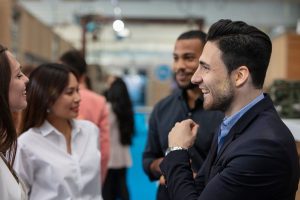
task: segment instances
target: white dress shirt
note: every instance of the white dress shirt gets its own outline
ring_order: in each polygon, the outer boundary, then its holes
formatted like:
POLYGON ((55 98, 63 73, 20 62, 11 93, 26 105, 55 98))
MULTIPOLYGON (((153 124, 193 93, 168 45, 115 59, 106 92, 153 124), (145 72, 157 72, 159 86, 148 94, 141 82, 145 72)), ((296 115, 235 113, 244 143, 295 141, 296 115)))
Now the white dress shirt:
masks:
POLYGON ((67 147, 65 137, 46 120, 40 128, 32 128, 21 135, 18 139, 18 147, 15 161, 14 168, 29 189, 28 195, 30 200, 101 200, 100 155, 98 138, 99 134, 98 128, 91 122, 83 120, 72 120, 72 124, 71 155, 67 151, 67 147))
POLYGON ((25 186, 22 185, 22 182, 18 181, 17 180, 13 175, 7 166, 4 160, 0 157, 0 199, 3 200, 26 200, 27 198, 26 194, 25 193, 25 186))

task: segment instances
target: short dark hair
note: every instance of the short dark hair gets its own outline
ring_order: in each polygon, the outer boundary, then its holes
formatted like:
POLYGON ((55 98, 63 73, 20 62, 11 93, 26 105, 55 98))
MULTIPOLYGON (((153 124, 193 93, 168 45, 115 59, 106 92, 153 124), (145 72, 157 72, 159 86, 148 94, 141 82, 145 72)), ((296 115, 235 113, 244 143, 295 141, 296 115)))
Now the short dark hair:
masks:
POLYGON ((76 70, 79 74, 79 76, 81 76, 87 73, 87 64, 84 57, 80 51, 76 50, 70 50, 61 55, 60 60, 61 61, 65 64, 71 67, 76 70))
POLYGON ((70 73, 74 74, 78 81, 78 75, 76 71, 72 68, 68 66, 62 64, 52 63, 47 63, 39 66, 31 72, 29 82, 27 86, 27 99, 29 99, 27 107, 24 111, 22 118, 22 122, 21 131, 22 133, 33 127, 38 127, 42 125, 45 120, 47 116, 47 109, 53 105, 62 93, 68 83, 70 73))
POLYGON ((177 39, 177 40, 192 39, 198 39, 203 42, 204 45, 206 40, 207 34, 200 30, 191 30, 189 31, 185 32, 180 35, 179 36, 177 39))
POLYGON ((234 70, 243 65, 249 69, 254 86, 259 89, 263 88, 264 81, 270 58, 272 50, 272 44, 269 36, 257 28, 253 26, 249 25, 244 22, 240 21, 233 21, 226 19, 222 19, 212 25, 209 30, 207 38, 207 41, 216 42, 219 48, 222 52, 222 59, 228 70, 228 73, 230 73, 234 70))

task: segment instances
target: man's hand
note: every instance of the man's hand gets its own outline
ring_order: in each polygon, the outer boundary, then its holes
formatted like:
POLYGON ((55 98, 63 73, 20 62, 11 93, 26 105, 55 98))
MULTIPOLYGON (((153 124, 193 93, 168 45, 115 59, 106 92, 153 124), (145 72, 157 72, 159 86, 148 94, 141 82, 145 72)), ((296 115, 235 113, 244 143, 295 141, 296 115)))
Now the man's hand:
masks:
POLYGON ((189 148, 193 145, 196 138, 198 128, 200 126, 193 121, 194 120, 188 119, 181 122, 177 122, 173 128, 172 129, 168 136, 168 139, 169 147, 180 147, 188 149, 189 148))
POLYGON ((162 157, 160 158, 159 158, 153 161, 150 166, 150 169, 154 175, 155 174, 157 173, 161 174, 161 171, 159 166, 163 159, 163 157, 162 157))
POLYGON ((166 183, 165 179, 163 175, 161 175, 159 180, 159 184, 162 185, 166 185, 166 183))

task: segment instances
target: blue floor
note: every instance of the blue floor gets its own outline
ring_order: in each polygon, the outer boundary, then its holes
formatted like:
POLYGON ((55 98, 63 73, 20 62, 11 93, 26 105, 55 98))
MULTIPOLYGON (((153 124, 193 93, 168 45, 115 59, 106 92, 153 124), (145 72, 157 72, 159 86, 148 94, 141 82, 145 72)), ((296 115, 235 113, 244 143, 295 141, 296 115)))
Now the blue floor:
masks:
POLYGON ((128 171, 127 177, 130 196, 130 200, 155 200, 156 191, 157 183, 155 182, 150 182, 148 178, 145 174, 142 167, 142 152, 143 152, 147 137, 147 123, 146 114, 136 113, 135 118, 136 131, 131 148, 131 152, 133 163, 132 167, 128 171))

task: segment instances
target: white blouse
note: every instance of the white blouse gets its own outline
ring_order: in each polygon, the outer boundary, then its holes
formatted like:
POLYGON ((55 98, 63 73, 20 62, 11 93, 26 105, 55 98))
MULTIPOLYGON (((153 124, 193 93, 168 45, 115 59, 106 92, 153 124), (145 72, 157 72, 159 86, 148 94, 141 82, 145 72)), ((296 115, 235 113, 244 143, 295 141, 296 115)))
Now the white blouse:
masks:
POLYGON ((98 138, 99 134, 98 128, 91 122, 83 120, 72 120, 72 133, 71 146, 72 154, 68 154, 65 138, 62 134, 47 121, 44 122, 40 128, 32 128, 21 135, 18 139, 18 147, 15 161, 14 168, 29 189, 28 194, 30 200, 89 200, 101 200, 100 163, 100 155, 98 138))
POLYGON ((6 164, 0 156, 0 199, 3 200, 26 200, 27 198, 27 196, 25 194, 25 187, 20 181, 18 182, 9 169, 6 164))

